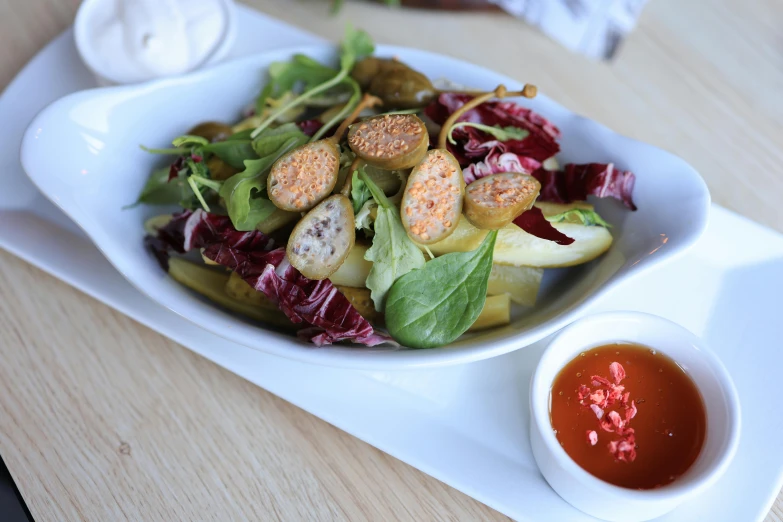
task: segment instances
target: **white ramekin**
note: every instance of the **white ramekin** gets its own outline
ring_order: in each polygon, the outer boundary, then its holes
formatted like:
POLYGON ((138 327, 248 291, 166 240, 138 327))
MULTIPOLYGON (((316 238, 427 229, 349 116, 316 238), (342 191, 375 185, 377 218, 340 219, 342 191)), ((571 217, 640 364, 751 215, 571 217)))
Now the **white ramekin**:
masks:
MULTIPOLYGON (((96 54, 96 50, 91 45, 91 41, 88 37, 88 32, 92 29, 91 25, 97 22, 95 15, 96 6, 102 2, 109 2, 114 0, 83 0, 77 12, 74 23, 74 38, 78 53, 88 69, 92 72, 100 86, 107 86, 118 85, 128 83, 118 78, 113 77, 102 65, 96 54)), ((217 63, 227 56, 233 45, 237 35, 236 6, 233 0, 220 0, 226 16, 226 25, 220 40, 213 50, 199 63, 195 65, 187 72, 191 72, 205 66, 217 63)))
POLYGON ((737 449, 740 432, 740 406, 738 396, 729 374, 715 355, 704 347, 699 339, 685 328, 660 317, 636 312, 608 312, 587 317, 577 321, 560 332, 547 347, 531 380, 530 406, 531 414, 530 435, 533 454, 543 475, 552 488, 566 501, 581 511, 598 518, 619 522, 645 521, 661 516, 713 484, 726 470, 737 449), (598 479, 583 469, 568 456, 557 440, 550 422, 550 388, 558 372, 582 351, 612 342, 630 342, 649 346, 669 356, 681 366, 694 381, 702 396, 706 409, 707 427, 704 445, 698 458, 687 472, 669 485, 653 490, 635 490, 618 487, 598 479))

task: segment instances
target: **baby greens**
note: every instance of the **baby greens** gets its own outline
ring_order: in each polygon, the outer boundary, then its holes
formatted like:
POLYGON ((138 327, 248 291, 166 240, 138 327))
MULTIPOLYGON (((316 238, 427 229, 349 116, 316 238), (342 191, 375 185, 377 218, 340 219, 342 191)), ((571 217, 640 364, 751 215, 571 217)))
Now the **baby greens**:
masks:
POLYGON ((274 110, 250 135, 254 138, 267 128, 282 114, 316 96, 324 93, 340 85, 345 85, 352 90, 351 98, 344 108, 328 122, 313 136, 311 141, 317 141, 337 122, 342 120, 351 112, 358 102, 361 95, 361 88, 349 75, 356 61, 365 56, 372 54, 374 50, 374 44, 367 33, 348 26, 341 45, 340 60, 340 69, 336 71, 300 54, 286 64, 277 64, 274 74, 270 71, 274 85, 265 87, 260 98, 265 106, 266 97, 283 89, 291 90, 297 82, 304 84, 304 92, 274 110))
POLYGON ((354 171, 352 175, 351 190, 351 199, 354 211, 354 214, 358 214, 367 201, 373 196, 367 184, 358 176, 358 172, 354 171))
POLYGON ((273 62, 268 69, 269 79, 256 101, 256 114, 260 116, 264 114, 267 108, 267 100, 272 99, 280 99, 300 84, 305 92, 333 78, 339 72, 331 67, 325 66, 305 55, 296 54, 289 62, 273 62))
POLYGON ((582 224, 586 226, 601 226, 609 229, 612 226, 592 210, 575 208, 555 215, 546 217, 548 221, 555 223, 565 222, 570 223, 582 224))
POLYGON ((243 168, 245 160, 259 158, 255 152, 250 137, 242 138, 237 135, 233 135, 224 141, 212 143, 204 147, 204 152, 210 152, 214 154, 230 166, 236 168, 243 168))
POLYGON ((142 189, 138 199, 131 207, 139 204, 162 205, 174 205, 185 199, 185 197, 189 189, 184 189, 182 181, 178 179, 172 180, 169 184, 169 176, 170 168, 167 166, 153 171, 142 189))
POLYGON ((410 272, 396 280, 389 292, 385 309, 386 325, 394 339, 411 348, 431 348, 445 345, 452 342, 469 329, 481 313, 485 302, 489 276, 492 267, 493 253, 497 230, 489 232, 480 246, 472 252, 450 253, 427 262, 424 268, 410 272))
POLYGON ((248 160, 243 161, 245 169, 225 181, 220 189, 219 194, 225 200, 225 204, 232 222, 237 230, 242 231, 253 230, 259 222, 265 219, 274 212, 276 207, 265 197, 266 185, 266 179, 270 168, 283 154, 306 142, 308 138, 295 124, 291 123, 273 129, 269 129, 259 135, 253 142, 253 149, 258 155, 260 159, 248 160))
POLYGON ((374 235, 372 245, 365 254, 365 259, 373 263, 366 281, 366 285, 371 291, 371 296, 377 311, 382 311, 387 293, 397 279, 413 270, 425 267, 425 259, 422 253, 408 236, 402 224, 398 208, 389 201, 385 195, 366 173, 362 170, 359 177, 378 205, 377 214, 374 224, 374 235))

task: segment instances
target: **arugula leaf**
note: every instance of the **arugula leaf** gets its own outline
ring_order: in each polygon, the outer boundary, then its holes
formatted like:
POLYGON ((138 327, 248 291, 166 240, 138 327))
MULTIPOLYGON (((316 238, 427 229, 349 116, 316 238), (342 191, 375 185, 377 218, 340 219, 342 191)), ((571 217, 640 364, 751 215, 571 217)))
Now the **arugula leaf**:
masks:
POLYGON ((349 113, 357 103, 361 95, 358 84, 349 75, 356 60, 370 54, 374 51, 374 44, 366 32, 348 26, 341 46, 340 69, 330 77, 324 79, 325 71, 330 69, 309 58, 296 55, 288 67, 270 72, 274 79, 274 84, 265 86, 260 97, 274 95, 277 89, 287 86, 291 88, 295 83, 288 78, 294 74, 288 70, 301 67, 307 71, 307 80, 299 79, 305 82, 305 89, 303 93, 275 110, 254 130, 251 136, 256 137, 273 123, 278 116, 319 94, 323 93, 345 81, 354 92, 342 112, 321 128, 311 141, 319 139, 336 120, 338 116, 349 113), (320 83, 315 83, 315 79, 321 79, 320 83))
POLYGON ((397 207, 390 203, 380 188, 361 170, 359 175, 366 188, 378 205, 377 214, 374 225, 374 235, 372 244, 365 254, 365 260, 373 262, 366 281, 366 287, 371 290, 371 297, 377 311, 382 311, 387 294, 389 290, 398 278, 416 269, 424 267, 425 259, 422 253, 408 236, 401 222, 401 218, 397 207))
POLYGON ((368 33, 362 30, 356 30, 348 23, 341 45, 341 56, 340 61, 342 70, 347 69, 349 73, 356 61, 366 56, 373 54, 375 48, 372 40, 368 33))
POLYGON ((351 198, 355 215, 358 214, 364 205, 372 196, 370 190, 365 182, 359 178, 358 174, 355 170, 352 175, 351 190, 351 198))
POLYGON ((173 146, 178 148, 188 146, 204 146, 209 144, 209 141, 207 139, 200 136, 188 135, 184 135, 176 138, 172 141, 173 146))
POLYGON ((260 157, 254 160, 244 160, 245 169, 225 181, 218 194, 224 198, 226 207, 229 215, 235 228, 240 231, 246 231, 253 230, 258 223, 269 216, 275 209, 274 205, 263 195, 266 189, 266 181, 269 170, 276 160, 294 148, 305 143, 308 137, 297 128, 298 134, 283 126, 268 130, 253 142, 253 147, 260 157))
POLYGON ((556 215, 546 217, 547 220, 554 223, 566 222, 571 223, 580 223, 586 226, 601 226, 607 228, 611 228, 611 225, 602 218, 594 210, 582 209, 577 208, 575 209, 571 209, 556 215))
POLYGON ((264 114, 268 99, 274 99, 282 97, 285 93, 292 91, 297 84, 301 84, 304 90, 310 89, 330 79, 339 72, 335 69, 325 66, 314 60, 302 54, 297 54, 289 62, 273 62, 268 68, 269 80, 256 101, 256 114, 260 116, 264 114))
POLYGON ((299 145, 306 142, 308 138, 295 123, 288 123, 280 126, 273 129, 269 129, 264 132, 252 142, 252 146, 256 154, 260 157, 264 157, 273 154, 283 145, 291 139, 295 139, 299 145))
POLYGON ((235 168, 243 168, 245 160, 252 159, 257 159, 258 157, 254 150, 250 139, 229 139, 219 142, 211 143, 203 147, 204 151, 214 154, 229 165, 235 168))
POLYGON ((138 146, 143 150, 151 154, 168 155, 182 155, 187 153, 189 149, 183 148, 150 148, 143 145, 138 146))
POLYGON ((397 280, 389 291, 385 312, 386 325, 394 339, 411 348, 431 348, 446 345, 459 337, 473 324, 480 314, 485 302, 489 276, 492 267, 493 251, 498 231, 492 230, 486 237, 480 246, 472 252, 450 253, 427 262, 424 268, 409 273, 397 280))
POLYGON ((168 181, 170 168, 167 166, 152 171, 139 196, 136 202, 123 208, 131 208, 140 204, 161 205, 175 205, 183 198, 185 194, 181 180, 173 180, 169 183, 168 181))
POLYGON ((240 131, 230 135, 225 141, 240 140, 247 140, 251 139, 251 134, 253 129, 246 129, 241 131, 240 131))
POLYGON ((458 122, 453 125, 449 131, 448 140, 452 145, 458 144, 452 135, 455 129, 462 127, 473 127, 490 134, 500 141, 517 140, 523 140, 531 133, 527 130, 512 126, 501 127, 500 125, 491 126, 479 123, 469 122, 458 122))
POLYGON ((210 212, 210 208, 205 199, 196 181, 194 175, 186 178, 187 182, 191 188, 194 194, 202 207, 206 212, 210 212))

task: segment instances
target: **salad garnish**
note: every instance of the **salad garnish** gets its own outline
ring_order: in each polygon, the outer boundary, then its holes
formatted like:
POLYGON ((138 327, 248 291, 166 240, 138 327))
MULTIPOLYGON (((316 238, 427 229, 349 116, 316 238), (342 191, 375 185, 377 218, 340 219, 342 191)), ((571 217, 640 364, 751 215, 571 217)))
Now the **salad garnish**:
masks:
POLYGON ((145 148, 149 153, 172 156, 167 165, 153 171, 135 204, 177 206, 177 213, 148 220, 146 243, 172 277, 231 311, 278 326, 285 317, 301 336, 318 346, 345 341, 367 346, 398 342, 409 348, 435 348, 452 342, 466 332, 509 324, 512 306, 533 306, 544 268, 583 264, 603 254, 612 243, 609 227, 586 198, 616 198, 633 211, 633 175, 609 164, 557 165, 559 129, 541 115, 505 97, 535 98, 535 85, 512 92, 502 85, 490 92, 438 91, 425 75, 395 58, 373 56, 374 46, 367 33, 349 27, 341 46, 337 69, 300 54, 268 66, 269 79, 253 106, 236 123, 204 122, 174 139, 170 148, 145 148), (199 250, 207 265, 169 256, 199 250))

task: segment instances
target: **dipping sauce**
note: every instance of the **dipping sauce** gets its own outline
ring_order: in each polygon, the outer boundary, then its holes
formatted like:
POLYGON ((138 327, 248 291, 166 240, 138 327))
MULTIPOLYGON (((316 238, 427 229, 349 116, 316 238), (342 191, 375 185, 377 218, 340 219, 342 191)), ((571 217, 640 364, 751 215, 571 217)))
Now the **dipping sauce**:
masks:
POLYGON ((564 367, 556 377, 551 390, 550 420, 558 441, 570 457, 585 470, 600 479, 621 487, 636 489, 653 489, 670 483, 687 471, 699 455, 705 438, 706 416, 703 400, 693 381, 676 362, 659 352, 646 346, 619 343, 599 347, 583 352, 564 367))

